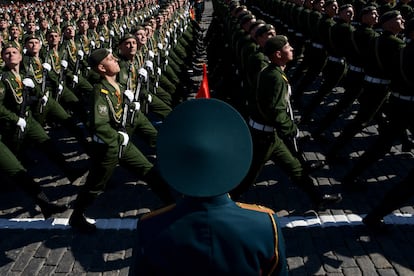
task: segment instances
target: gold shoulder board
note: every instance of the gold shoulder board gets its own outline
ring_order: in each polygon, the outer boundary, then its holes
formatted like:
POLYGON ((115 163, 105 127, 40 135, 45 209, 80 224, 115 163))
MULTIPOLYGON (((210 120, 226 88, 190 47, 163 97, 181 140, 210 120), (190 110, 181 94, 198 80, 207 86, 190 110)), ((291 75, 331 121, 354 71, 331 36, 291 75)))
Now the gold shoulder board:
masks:
POLYGON ((172 204, 165 207, 152 211, 149 213, 143 215, 140 219, 141 220, 145 220, 154 217, 158 215, 163 214, 170 211, 175 208, 176 204, 172 204))
POLYGON ((270 208, 259 205, 253 204, 249 204, 237 202, 236 203, 240 208, 257 211, 272 214, 276 213, 271 209, 270 208))

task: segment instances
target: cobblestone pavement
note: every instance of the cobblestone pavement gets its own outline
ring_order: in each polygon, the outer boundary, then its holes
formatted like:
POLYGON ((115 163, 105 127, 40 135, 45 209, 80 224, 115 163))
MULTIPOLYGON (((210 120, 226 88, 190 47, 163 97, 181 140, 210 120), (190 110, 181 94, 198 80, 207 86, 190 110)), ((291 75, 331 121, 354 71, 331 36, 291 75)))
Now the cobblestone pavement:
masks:
MULTIPOLYGON (((400 145, 396 144, 388 155, 369 169, 363 176, 369 185, 367 190, 355 193, 343 193, 343 201, 331 209, 316 213, 309 210, 310 203, 306 196, 288 181, 285 175, 271 162, 266 165, 256 184, 244 197, 243 201, 261 204, 272 208, 280 215, 286 241, 289 271, 294 275, 414 275, 414 252, 413 200, 386 219, 392 226, 388 234, 376 234, 367 230, 360 222, 361 217, 369 211, 392 185, 403 179, 413 164, 412 153, 401 153, 400 145)), ((110 183, 108 191, 98 198, 86 214, 97 221, 99 230, 93 235, 81 235, 71 231, 67 225, 70 209, 55 219, 44 220, 29 198, 3 178, 0 196, 0 275, 127 275, 133 246, 135 241, 135 225, 138 215, 157 207, 160 203, 144 183, 136 180, 122 168, 118 168, 110 183)), ((85 177, 71 185, 67 179, 61 177, 57 168, 33 149, 31 158, 38 161, 29 165, 29 172, 35 175, 47 194, 56 202, 70 204, 74 199, 78 189, 85 177)), ((354 138, 352 144, 346 149, 351 157, 347 163, 333 167, 327 166, 313 174, 319 187, 325 192, 341 192, 340 179, 377 133, 376 126, 371 126, 354 138)), ((61 129, 50 133, 58 141, 68 158, 77 166, 88 165, 87 155, 79 153, 77 143, 61 129)), ((324 150, 327 146, 311 141, 304 144, 305 153, 308 160, 324 159, 324 150)), ((211 20, 211 1, 206 1, 205 25, 211 20)), ((339 88, 328 100, 333 102, 341 92, 339 88)), ((338 123, 333 128, 334 133, 343 126, 338 123)), ((327 110, 321 108, 317 111, 321 114, 327 110)), ((307 129, 302 128, 302 135, 306 135, 307 129)))

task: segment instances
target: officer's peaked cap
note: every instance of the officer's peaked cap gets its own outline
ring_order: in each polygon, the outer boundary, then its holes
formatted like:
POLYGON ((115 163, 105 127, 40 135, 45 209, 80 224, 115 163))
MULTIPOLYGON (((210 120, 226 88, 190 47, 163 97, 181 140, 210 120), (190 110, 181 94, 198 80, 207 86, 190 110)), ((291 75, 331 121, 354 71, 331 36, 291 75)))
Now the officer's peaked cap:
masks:
POLYGON ((177 106, 166 118, 159 131, 157 139, 157 159, 161 175, 174 190, 185 195, 195 197, 211 197, 227 193, 237 186, 244 177, 249 169, 252 158, 252 142, 249 130, 242 116, 230 105, 220 100, 214 99, 192 99, 184 102, 177 106))

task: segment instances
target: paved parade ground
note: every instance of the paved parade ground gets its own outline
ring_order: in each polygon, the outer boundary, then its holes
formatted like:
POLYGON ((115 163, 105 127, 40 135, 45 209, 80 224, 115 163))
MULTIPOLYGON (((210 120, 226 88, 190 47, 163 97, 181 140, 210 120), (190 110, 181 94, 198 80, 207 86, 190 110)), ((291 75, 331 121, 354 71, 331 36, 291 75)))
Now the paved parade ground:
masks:
MULTIPOLYGON (((374 124, 357 135, 346 150, 350 155, 350 160, 332 167, 326 166, 312 174, 321 190, 327 193, 341 192, 343 196, 342 202, 324 211, 316 212, 310 209, 311 204, 306 195, 290 182, 272 162, 267 163, 255 186, 243 196, 241 201, 264 205, 275 210, 280 217, 286 242, 289 271, 292 275, 414 275, 414 198, 403 207, 386 217, 385 222, 391 226, 386 234, 368 230, 360 221, 392 186, 402 180, 414 165, 412 152, 402 152, 400 144, 396 143, 391 152, 364 173, 363 178, 367 183, 367 189, 355 192, 342 191, 340 181, 355 160, 372 141, 378 131, 374 124)), ((98 198, 87 212, 87 216, 96 220, 98 231, 92 235, 83 235, 72 231, 67 223, 72 209, 45 221, 28 196, 2 178, 2 190, 0 194, 0 275, 128 275, 132 251, 136 238, 135 228, 139 215, 158 208, 162 204, 144 182, 138 181, 124 169, 117 168, 106 192, 98 198)), ((34 174, 51 200, 71 206, 79 188, 85 181, 85 175, 71 185, 67 179, 60 176, 58 169, 34 149, 30 153, 29 173, 34 174)), ((85 167, 89 161, 87 155, 81 152, 74 139, 62 130, 58 129, 50 132, 51 136, 58 141, 68 160, 73 161, 74 166, 85 167)), ((323 160, 326 145, 311 140, 303 143, 306 160, 323 160)), ((207 28, 212 16, 212 2, 207 0, 202 25, 207 28)), ((341 91, 339 87, 330 97, 333 102, 341 91)), ((303 126, 301 135, 305 136, 308 130, 303 126)), ((332 130, 338 130, 343 126, 338 123, 332 130)), ((323 114, 324 108, 317 111, 323 114)))

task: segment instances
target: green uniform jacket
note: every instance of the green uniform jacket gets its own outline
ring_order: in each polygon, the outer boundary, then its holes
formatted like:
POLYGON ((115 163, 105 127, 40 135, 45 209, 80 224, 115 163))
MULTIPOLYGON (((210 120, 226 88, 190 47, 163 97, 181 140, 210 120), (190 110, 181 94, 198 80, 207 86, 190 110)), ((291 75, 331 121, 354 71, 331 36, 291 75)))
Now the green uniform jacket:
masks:
POLYGON ((256 108, 253 109, 252 118, 256 122, 268 125, 274 126, 278 134, 282 137, 290 137, 295 135, 297 131, 297 127, 291 118, 288 112, 289 108, 288 100, 289 98, 289 85, 285 74, 280 67, 274 64, 271 64, 262 71, 258 77, 258 86, 256 92, 256 108))
POLYGON ((110 147, 118 147, 122 143, 122 139, 117 131, 121 129, 121 123, 123 112, 123 98, 122 100, 123 91, 118 91, 106 80, 100 80, 102 81, 94 86, 94 99, 90 125, 91 132, 102 140, 106 144, 110 147))

